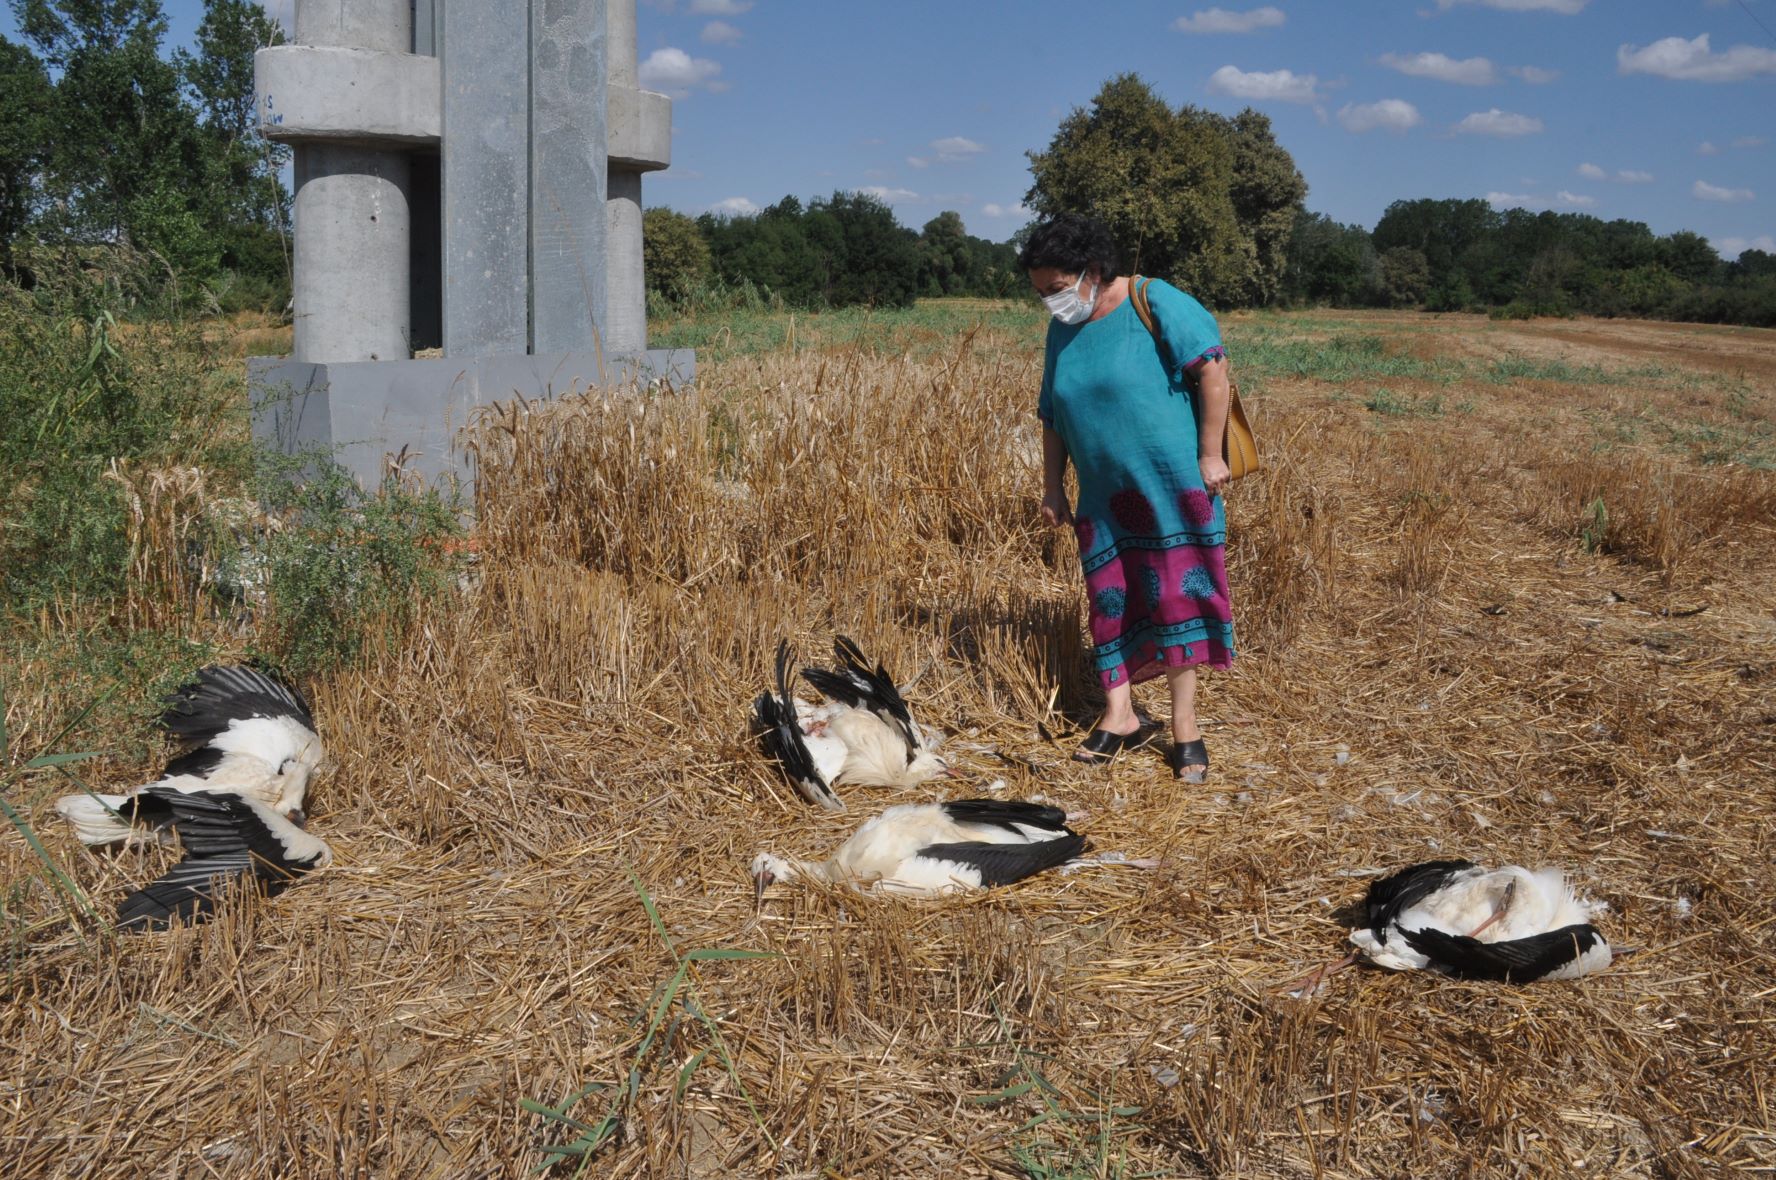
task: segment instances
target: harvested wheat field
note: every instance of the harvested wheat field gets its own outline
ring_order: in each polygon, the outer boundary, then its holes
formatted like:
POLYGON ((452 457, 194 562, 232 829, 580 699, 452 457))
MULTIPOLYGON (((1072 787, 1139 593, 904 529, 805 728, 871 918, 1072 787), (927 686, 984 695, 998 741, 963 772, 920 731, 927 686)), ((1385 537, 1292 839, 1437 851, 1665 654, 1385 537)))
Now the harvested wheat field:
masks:
MULTIPOLYGON (((1626 323, 1493 324, 1478 318, 1375 314, 1230 316, 1224 324, 1268 467, 1230 494, 1230 565, 1241 654, 1233 672, 1207 678, 1201 708, 1215 767, 1207 787, 1174 786, 1156 749, 1093 770, 1067 759, 1095 712, 1072 539, 1038 527, 1040 322, 1033 309, 968 332, 915 328, 827 346, 806 318, 778 348, 706 356, 697 389, 512 408, 481 423, 475 559, 459 595, 361 668, 307 686, 336 765, 309 797, 336 864, 274 900, 241 900, 210 926, 124 939, 68 915, 32 850, 10 831, 0 1124, 9 1174, 48 1177, 520 1177, 538 1170, 603 1177, 1708 1177, 1776 1169, 1776 332, 1626 323), (1518 987, 1367 970, 1344 972, 1307 1000, 1276 989, 1344 949, 1340 913, 1383 871, 1448 856, 1561 867, 1610 910, 1600 924, 1622 955, 1597 977, 1518 987), (977 896, 918 903, 779 884, 756 913, 746 865, 757 850, 820 856, 890 801, 989 794, 1045 797, 1076 811, 1096 850, 1166 858, 1166 866, 1051 873, 977 896), (964 777, 906 797, 844 787, 845 816, 804 806, 747 735, 780 636, 817 661, 837 629, 896 671, 964 777)), ((48 803, 61 784, 38 775, 18 800, 53 861, 103 907, 167 855, 94 856, 61 830, 48 803)), ((7 722, 41 736, 79 706, 24 668, 7 722)), ((112 759, 89 779, 141 783, 157 766, 112 759)))

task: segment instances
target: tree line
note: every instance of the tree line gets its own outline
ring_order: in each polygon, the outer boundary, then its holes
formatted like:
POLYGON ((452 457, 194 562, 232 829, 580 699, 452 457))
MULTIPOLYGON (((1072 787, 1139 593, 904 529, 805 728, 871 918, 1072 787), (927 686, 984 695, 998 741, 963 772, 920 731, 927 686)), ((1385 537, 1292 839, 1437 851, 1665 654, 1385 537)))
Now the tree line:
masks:
POLYGON ((1585 314, 1776 326, 1776 255, 1753 249, 1728 262, 1700 235, 1684 230, 1660 237, 1639 221, 1601 219, 1587 214, 1493 209, 1485 200, 1419 199, 1393 202, 1371 232, 1302 210, 1297 211, 1288 249, 1286 293, 1291 302, 1354 306, 1417 307, 1434 311, 1487 310, 1505 316, 1585 314))
MULTIPOLYGON (((1066 115, 1046 149, 1029 153, 1032 182, 1024 201, 1039 217, 1065 211, 1089 213, 1106 222, 1122 251, 1125 270, 1167 277, 1213 308, 1314 305, 1484 311, 1506 316, 1586 313, 1776 326, 1776 256, 1754 249, 1725 262, 1702 236, 1688 231, 1656 236, 1644 223, 1567 213, 1495 210, 1484 200, 1407 199, 1391 204, 1372 231, 1308 211, 1306 183, 1265 116, 1251 108, 1229 117, 1189 106, 1171 107, 1135 74, 1108 80, 1091 103, 1066 115)), ((648 281, 658 297, 672 301, 712 283, 767 291, 794 306, 833 306, 859 302, 898 305, 927 294, 1026 295, 1028 285, 1014 267, 1018 238, 1000 245, 966 234, 960 214, 945 211, 915 234, 873 197, 837 193, 804 206, 792 196, 754 215, 688 217, 662 209, 649 210, 646 226, 648 281)))
POLYGON ((290 197, 278 177, 286 156, 256 133, 252 53, 283 40, 282 28, 252 0, 206 0, 192 48, 163 52, 167 23, 159 0, 11 0, 22 43, 0 37, 0 268, 29 280, 32 251, 47 244, 134 250, 163 260, 165 272, 236 302, 282 304, 288 283, 287 237, 290 197))
POLYGON ((644 213, 644 268, 651 297, 679 304, 738 288, 755 291, 796 307, 834 307, 861 304, 890 307, 909 306, 917 297, 1013 295, 1024 280, 1016 268, 1016 247, 968 234, 958 211, 943 211, 916 232, 900 225, 892 210, 872 194, 837 192, 804 204, 792 194, 753 215, 725 216, 707 213, 695 219, 665 208, 651 208, 644 213))

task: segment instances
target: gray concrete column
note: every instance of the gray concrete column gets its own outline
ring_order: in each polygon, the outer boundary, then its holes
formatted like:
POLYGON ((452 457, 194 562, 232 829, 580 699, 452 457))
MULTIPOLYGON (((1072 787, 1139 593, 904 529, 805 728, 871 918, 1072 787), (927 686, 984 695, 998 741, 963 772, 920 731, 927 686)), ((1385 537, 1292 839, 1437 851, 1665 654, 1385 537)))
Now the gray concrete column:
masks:
POLYGON ((344 145, 309 143, 295 148, 294 262, 295 361, 332 362, 406 359, 410 354, 410 251, 409 160, 404 154, 344 145))
MULTIPOLYGON (((616 355, 646 351, 646 301, 644 277, 641 173, 612 161, 608 177, 606 249, 606 346, 616 355)), ((638 84, 636 0, 608 0, 606 12, 608 89, 637 90, 638 84)))
POLYGON ((607 124, 605 0, 531 0, 530 179, 531 352, 541 353, 598 347, 606 325, 607 124))
POLYGON ((638 89, 638 59, 637 10, 636 0, 608 0, 606 11, 608 80, 609 86, 638 89))
POLYGON ((529 209, 528 140, 530 51, 527 10, 516 0, 501 4, 444 0, 442 127, 443 253, 443 336, 446 355, 456 357, 529 351, 529 209))
POLYGON ((645 351, 647 347, 645 278, 643 252, 643 211, 641 201, 642 178, 640 173, 612 166, 609 175, 609 193, 607 202, 606 265, 607 278, 605 347, 617 356, 645 351))
MULTIPOLYGON (((410 164, 404 153, 359 145, 299 142, 295 155, 293 303, 296 311, 294 359, 308 363, 404 359, 410 356, 410 164)), ((411 0, 299 0, 295 16, 296 41, 310 45, 408 53, 412 44, 411 0)))
POLYGON ((299 44, 359 48, 407 53, 412 51, 412 0, 296 0, 294 41, 299 44))

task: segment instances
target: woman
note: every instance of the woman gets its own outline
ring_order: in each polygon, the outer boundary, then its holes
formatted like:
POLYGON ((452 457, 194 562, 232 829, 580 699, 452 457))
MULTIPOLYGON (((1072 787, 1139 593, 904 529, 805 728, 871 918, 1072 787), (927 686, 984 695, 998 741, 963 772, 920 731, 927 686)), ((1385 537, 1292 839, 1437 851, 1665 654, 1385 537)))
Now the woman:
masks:
POLYGON ((1175 777, 1195 784, 1205 780, 1210 760, 1194 713, 1198 666, 1227 668, 1235 652, 1225 564, 1225 519, 1220 494, 1230 478, 1222 446, 1229 401, 1228 364, 1215 320, 1194 298, 1158 280, 1145 289, 1166 348, 1162 351, 1131 303, 1128 278, 1117 273, 1114 245, 1105 227, 1090 218, 1061 214, 1033 230, 1018 260, 1051 313, 1038 413, 1044 425, 1044 520, 1053 527, 1074 524, 1087 587, 1095 663, 1108 704, 1075 758, 1100 762, 1145 741, 1132 701, 1132 684, 1164 673, 1170 690, 1173 745, 1167 758, 1175 777), (1077 468, 1080 493, 1077 508, 1070 511, 1062 483, 1068 461, 1077 468))

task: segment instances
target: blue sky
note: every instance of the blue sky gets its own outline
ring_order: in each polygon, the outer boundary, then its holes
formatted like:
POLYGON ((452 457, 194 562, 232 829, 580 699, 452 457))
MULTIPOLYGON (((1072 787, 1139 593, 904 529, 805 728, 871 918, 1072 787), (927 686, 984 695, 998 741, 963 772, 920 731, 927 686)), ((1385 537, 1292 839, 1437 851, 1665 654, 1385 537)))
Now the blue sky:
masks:
POLYGON ((644 0, 637 23, 645 83, 674 95, 674 166, 643 181, 646 201, 693 213, 855 189, 878 191, 912 227, 951 207, 961 212, 971 233, 1002 240, 1023 223, 1028 151, 1046 147, 1060 120, 1118 72, 1135 71, 1166 100, 1232 114, 1248 104, 1266 113, 1308 181, 1310 209, 1371 227, 1394 198, 1490 197, 1497 203, 1646 221, 1658 233, 1693 228, 1733 255, 1749 244, 1776 252, 1776 20, 1776 0, 1430 0, 1416 2, 1124 3, 901 0, 900 4, 791 4, 776 0, 644 0))
MULTIPOLYGON (((640 0, 638 31, 643 84, 674 96, 674 166, 643 181, 646 203, 685 211, 748 210, 793 194, 806 199, 839 189, 876 191, 913 228, 947 208, 960 211, 971 233, 1000 241, 1026 221, 1027 151, 1045 148, 1061 119, 1120 71, 1137 72, 1166 100, 1231 114, 1249 104, 1266 113, 1308 181, 1310 209, 1371 227, 1394 198, 1486 197, 1496 203, 1645 221, 1658 233, 1695 229, 1730 257, 1749 245, 1776 252, 1776 0, 1275 0, 1274 4, 1061 0, 903 0, 890 4, 763 0, 640 0)), ((168 0, 173 40, 187 41, 201 11, 201 0, 168 0)), ((287 16, 291 0, 272 0, 271 12, 287 16)), ((0 32, 13 33, 10 12, 1 12, 0 32)))

